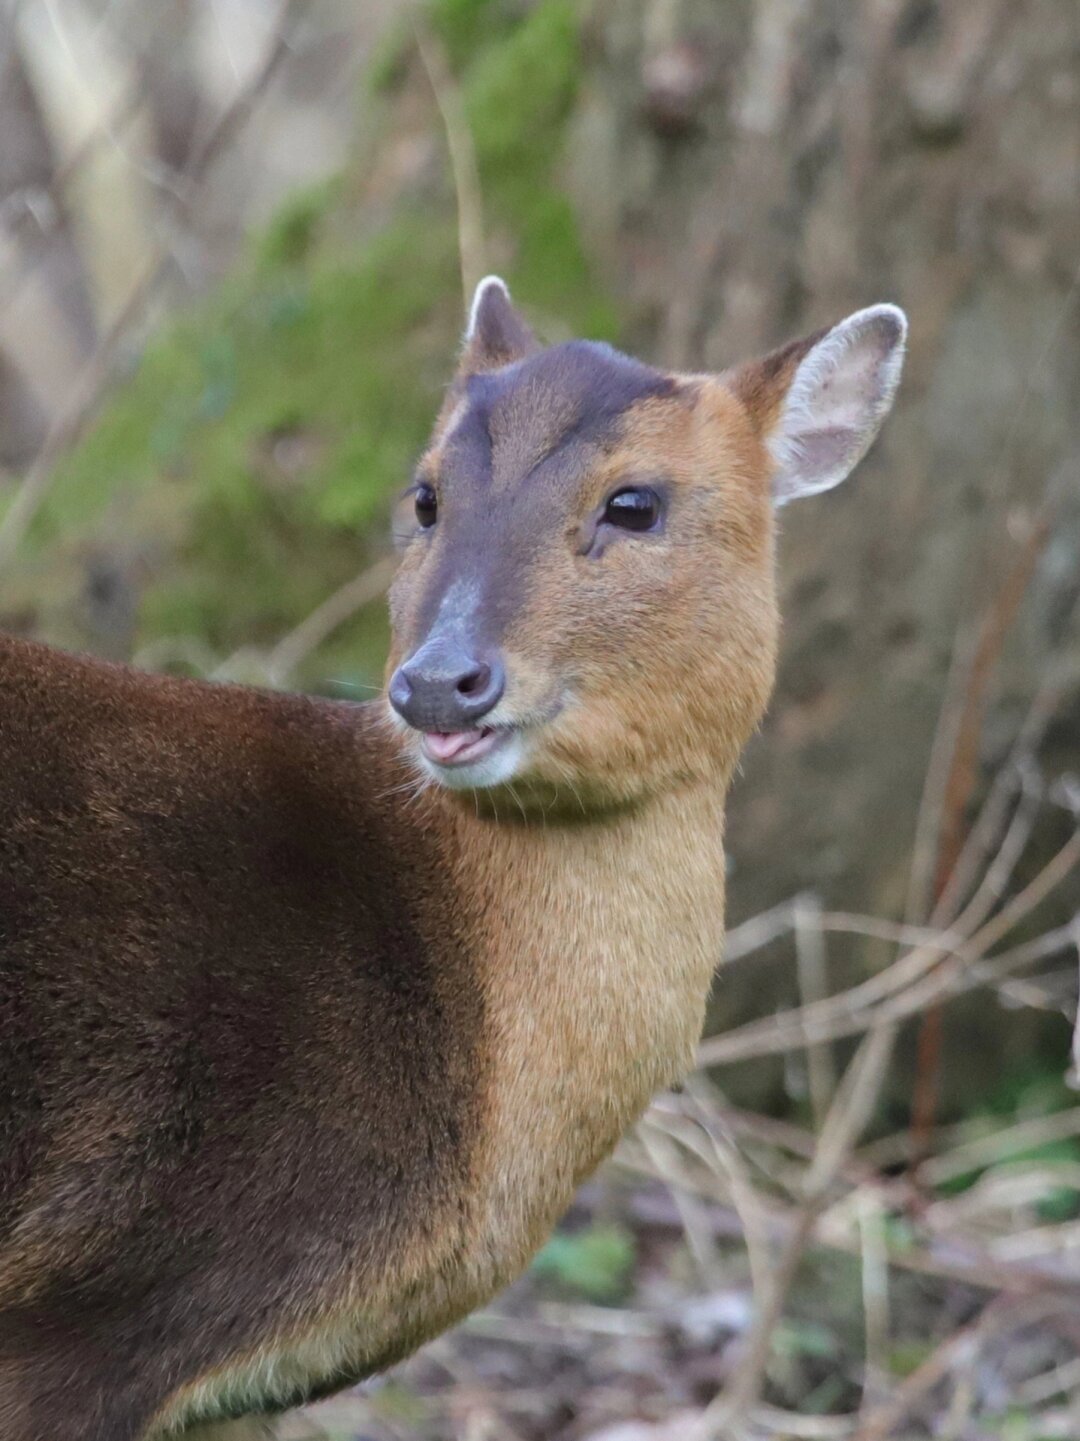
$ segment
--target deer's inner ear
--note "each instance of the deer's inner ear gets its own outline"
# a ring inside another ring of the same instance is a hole
[[[827,490],[842,482],[869,448],[893,402],[902,368],[908,323],[903,312],[893,305],[883,304],[859,311],[829,330],[795,342],[722,378],[740,398],[774,459],[773,494],[776,504]]]
[[[478,283],[471,306],[458,373],[460,378],[498,368],[525,358],[541,349],[539,342],[512,302],[506,284],[498,276],[488,276]]]

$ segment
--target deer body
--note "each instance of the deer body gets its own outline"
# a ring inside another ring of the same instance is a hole
[[[601,352],[539,353],[498,286],[479,292],[462,372],[424,462],[445,510],[487,459],[486,518],[410,541],[393,597],[392,711],[149,676],[0,637],[0,1432],[7,1441],[129,1441],[296,1403],[381,1369],[482,1302],[525,1265],[574,1192],[657,1090],[689,1066],[723,932],[723,802],[732,767],[769,694],[776,646],[767,430],[804,369],[805,348],[726,383],[674,379]],[[660,528],[637,550],[622,544],[622,515],[585,521],[559,497],[596,471],[599,498],[629,465],[668,477],[672,525],[711,549],[720,571],[706,589]],[[620,695],[618,675],[641,672],[635,636],[648,618],[661,691]],[[702,469],[717,471],[725,505],[714,516],[678,489]],[[697,636],[718,637],[701,687],[680,683]],[[522,474],[534,475],[532,537],[517,517]],[[471,552],[479,526],[494,557],[513,553],[512,575]],[[497,618],[499,651],[458,659]],[[897,333],[871,337],[888,358],[903,338]],[[628,604],[603,616],[612,581]],[[553,530],[560,542],[549,560],[535,538]],[[428,496],[417,496],[416,515],[428,527]]]
[[[23,990],[5,1010],[9,1108],[22,1120],[22,1146],[0,1179],[6,1209],[19,1206],[0,1255],[0,1345],[31,1347],[35,1370],[18,1382],[59,1413],[32,1435],[96,1434],[87,1423],[116,1405],[148,1422],[183,1377],[169,1417],[290,1399],[386,1364],[479,1303],[519,1270],[587,1173],[651,1096],[689,1064],[721,935],[720,796],[665,797],[650,817],[618,816],[601,826],[487,825],[436,794],[395,807],[392,794],[407,778],[384,723],[369,709],[147,677],[0,640],[0,688],[9,696],[1,738],[6,964],[53,1001],[35,1014]],[[74,1395],[64,1380],[80,1352],[90,1358],[94,1394]],[[260,1315],[270,1297],[281,1309],[268,1333]],[[219,1232],[212,1255],[203,1253],[205,1228]],[[130,1296],[128,1317],[115,1315],[115,1296]],[[101,1437],[125,1434],[110,1418]]]

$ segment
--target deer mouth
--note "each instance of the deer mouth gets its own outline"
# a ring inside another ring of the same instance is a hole
[[[449,768],[473,764],[487,757],[509,733],[506,729],[499,730],[494,727],[481,727],[470,730],[453,732],[426,732],[421,734],[421,749],[425,758],[434,764]]]
[[[529,762],[534,738],[562,709],[560,700],[516,717],[466,729],[442,731],[412,729],[414,758],[419,760],[430,779],[451,790],[480,790],[503,785],[515,779]]]

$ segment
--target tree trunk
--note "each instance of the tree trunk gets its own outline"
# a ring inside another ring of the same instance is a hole
[[[590,70],[570,146],[570,179],[590,236],[635,306],[638,349],[677,366],[717,369],[878,299],[902,303],[912,319],[910,358],[896,413],[857,476],[837,493],[782,513],[781,562],[786,623],[778,695],[734,792],[729,827],[732,923],[811,886],[830,903],[895,916],[905,911],[920,795],[958,629],[972,628],[992,605],[1038,507],[1052,502],[1050,534],[996,673],[980,762],[995,766],[1040,680],[1055,673],[1063,685],[1056,764],[1075,764],[1080,712],[1080,641],[1074,620],[1080,573],[1080,13],[1073,0],[692,0],[607,0],[593,15]],[[718,983],[717,1024],[738,1020],[749,992],[735,967]],[[1014,1029],[999,1020],[982,1043],[998,1050]],[[881,963],[881,950],[856,954],[858,964]],[[758,1009],[763,973],[751,981]]]

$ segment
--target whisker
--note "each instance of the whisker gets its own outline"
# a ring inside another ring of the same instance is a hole
[[[383,687],[337,677],[330,677],[326,683],[339,688],[352,691],[367,691],[374,694],[380,694]]]
[[[521,814],[523,821],[527,824],[528,818],[524,807],[514,787],[507,781],[507,787]]]
[[[578,803],[583,816],[587,816],[588,813],[583,800],[574,782],[572,772],[566,764],[561,762],[556,762],[560,773],[564,776],[571,791]]]
[[[410,801],[434,785],[434,781],[421,768],[416,767],[413,775],[400,784],[389,788],[382,792],[382,798],[387,799],[406,794]]]

